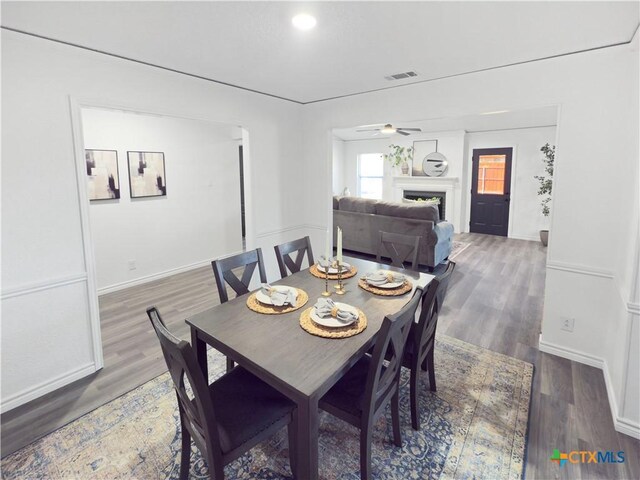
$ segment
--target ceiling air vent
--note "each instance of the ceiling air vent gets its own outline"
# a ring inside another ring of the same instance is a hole
[[[412,77],[416,77],[418,74],[414,71],[409,71],[407,72],[399,73],[390,75],[385,77],[386,80],[392,81],[404,79]]]

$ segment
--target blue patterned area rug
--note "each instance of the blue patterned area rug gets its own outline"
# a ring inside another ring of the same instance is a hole
[[[372,456],[373,477],[380,479],[521,479],[523,470],[533,365],[445,336],[438,336],[436,349],[436,371],[438,391],[434,394],[427,389],[427,375],[423,372],[424,392],[421,396],[422,428],[418,433],[410,427],[408,372],[403,370],[401,404],[403,448],[393,446],[390,414],[380,417],[373,439]],[[48,435],[2,460],[2,478],[11,479],[178,479],[180,452],[179,416],[175,396],[168,373],[155,379]],[[357,429],[325,414],[321,417],[319,450],[320,477],[324,480],[343,479],[359,479],[359,437]],[[290,479],[286,429],[224,468],[228,479]],[[207,466],[194,446],[191,478],[207,478]],[[225,368],[224,356],[210,350],[209,357],[211,376],[221,375]]]

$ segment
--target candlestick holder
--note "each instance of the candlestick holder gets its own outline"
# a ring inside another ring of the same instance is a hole
[[[328,297],[332,294],[329,288],[329,269],[330,263],[326,263],[328,264],[325,267],[325,291],[320,294],[324,297]]]
[[[337,285],[335,286],[337,295],[343,295],[346,293],[344,289],[344,285],[342,281],[342,265],[340,261],[337,261],[338,281]]]

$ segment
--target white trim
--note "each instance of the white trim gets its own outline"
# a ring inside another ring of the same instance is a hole
[[[539,351],[545,353],[554,355],[591,366],[601,369],[603,373],[608,400],[615,430],[619,432],[630,436],[640,440],[640,424],[629,419],[619,416],[618,405],[613,385],[610,377],[609,370],[606,360],[572,349],[539,339]]]
[[[540,240],[539,236],[516,235],[510,234],[509,233],[508,238],[512,239],[530,241],[540,242]]]
[[[285,233],[291,231],[303,229],[313,229],[322,231],[326,233],[327,227],[325,226],[314,224],[301,224],[299,225],[291,226],[264,232],[259,233],[255,236],[258,238],[263,238],[280,234]]]
[[[95,363],[88,363],[59,376],[28,388],[22,391],[12,395],[5,399],[0,405],[0,412],[4,413],[26,403],[69,384],[95,372],[97,369]]]
[[[134,279],[100,288],[97,291],[99,295],[111,293],[131,287],[141,285],[177,274],[182,273],[206,266],[211,265],[211,260],[206,260],[171,269],[161,272],[140,277]],[[236,253],[229,254],[229,256],[237,254],[242,252],[234,252]]]
[[[93,357],[96,371],[104,366],[99,308],[96,266],[89,213],[90,203],[87,189],[85,157],[81,105],[73,96],[69,96],[69,104],[71,119],[72,137],[75,159],[76,179],[83,248],[87,280],[87,295],[92,343]]]
[[[593,276],[610,279],[614,278],[613,272],[609,270],[595,268],[577,264],[571,264],[563,262],[553,261],[549,260],[546,265],[547,269],[562,271],[584,275]]]
[[[82,273],[54,279],[43,281],[6,289],[2,292],[1,296],[2,300],[38,292],[45,290],[52,289],[64,286],[87,281],[87,273]]]
[[[539,339],[539,350],[542,352],[554,355],[598,368],[602,369],[604,365],[604,359],[566,347]]]
[[[628,302],[626,304],[626,308],[629,314],[636,315],[636,316],[640,315],[640,303]]]

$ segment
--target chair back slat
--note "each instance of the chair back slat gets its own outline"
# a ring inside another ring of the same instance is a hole
[[[377,262],[382,263],[382,257],[389,257],[392,265],[399,268],[405,268],[405,262],[411,262],[411,270],[417,270],[420,244],[420,236],[409,235],[380,231],[377,253]]]
[[[436,297],[439,286],[439,282],[437,278],[433,278],[427,286],[423,294],[421,301],[421,309],[415,333],[413,337],[414,344],[413,349],[414,354],[418,355],[422,358],[431,345],[435,336],[435,332],[437,320],[437,316]]]
[[[288,271],[294,273],[299,272],[302,268],[303,261],[306,253],[309,265],[310,266],[314,264],[314,259],[311,244],[310,237],[306,235],[306,237],[291,241],[274,247],[281,276],[283,279],[289,275]],[[292,253],[296,253],[295,260],[291,258]]]
[[[395,314],[385,317],[372,353],[371,366],[368,374],[365,398],[367,402],[363,409],[366,416],[376,412],[398,385],[405,345],[422,295],[421,289],[416,289],[412,298],[400,311]],[[388,363],[385,367],[385,356]]]
[[[259,273],[260,281],[265,284],[267,281],[261,249],[260,248],[228,257],[212,261],[212,266],[216,281],[220,302],[224,303],[229,300],[227,292],[226,285],[228,284],[238,296],[248,293],[252,277],[257,266]],[[233,270],[241,267],[245,267],[240,278],[237,277]]]
[[[436,277],[439,282],[439,289],[436,295],[437,299],[437,309],[440,313],[447,292],[451,276],[456,266],[456,263],[452,261],[449,261],[447,267],[444,272]]]
[[[183,426],[187,429],[196,443],[203,453],[208,451],[220,452],[220,442],[213,404],[206,381],[198,365],[194,351],[189,343],[174,336],[167,328],[158,311],[154,306],[146,310],[148,316],[161,345],[162,351],[175,388]],[[186,380],[187,380],[193,396],[188,395]]]

